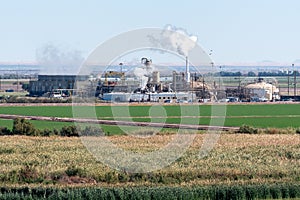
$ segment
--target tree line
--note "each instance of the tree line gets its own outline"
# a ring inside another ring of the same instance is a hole
[[[286,72],[288,71],[284,71],[268,72],[260,72],[256,73],[252,71],[250,71],[244,74],[240,72],[234,72],[223,71],[213,74],[216,76],[231,77],[246,76],[250,77],[261,76],[283,76],[294,75],[294,72],[292,71]],[[300,72],[295,70],[296,76],[299,76],[300,74]]]

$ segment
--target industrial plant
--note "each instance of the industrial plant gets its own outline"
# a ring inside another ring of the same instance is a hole
[[[205,102],[216,101],[225,101],[229,102],[244,101],[251,102],[266,101],[277,101],[281,99],[280,93],[277,82],[264,79],[260,77],[256,79],[251,79],[244,81],[239,80],[238,87],[231,87],[227,85],[221,86],[220,81],[212,80],[208,75],[193,71],[191,73],[188,57],[185,57],[185,71],[170,71],[158,70],[153,63],[151,59],[143,57],[138,65],[127,70],[123,70],[123,63],[119,64],[119,69],[112,69],[108,68],[103,74],[75,75],[38,75],[37,80],[30,80],[28,90],[30,96],[41,96],[53,98],[62,97],[69,97],[76,94],[95,96],[104,102],[148,102],[171,103]],[[85,88],[77,89],[76,83],[81,83],[85,84]]]
[[[188,60],[186,57],[186,72],[178,73],[173,71],[171,80],[161,80],[160,71],[156,70],[152,63],[152,60],[147,58],[141,58],[141,66],[135,68],[130,72],[126,74],[123,72],[108,71],[104,73],[104,75],[99,78],[100,83],[97,89],[99,96],[103,101],[124,102],[161,102],[165,103],[180,102],[193,102],[197,100],[197,95],[192,91],[190,81],[190,76]]]

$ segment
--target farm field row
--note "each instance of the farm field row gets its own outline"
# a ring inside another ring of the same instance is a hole
[[[149,110],[151,113],[151,109],[158,109],[163,111],[168,116],[185,116],[189,113],[181,113],[187,110],[195,109],[199,110],[199,116],[212,116],[212,109],[217,111],[213,115],[219,115],[223,116],[225,114],[222,112],[217,112],[226,109],[226,116],[268,116],[277,115],[275,116],[284,115],[300,115],[300,104],[228,104],[227,106],[215,104],[216,105],[158,105],[154,104],[153,106],[147,105],[122,106],[124,105],[116,106],[108,106],[108,105],[92,107],[93,106],[76,106],[76,111],[80,113],[82,117],[87,117],[92,116],[91,113],[96,113],[98,118],[118,116],[126,116],[126,112],[127,113],[134,117],[143,116],[149,116]],[[38,106],[0,106],[0,114],[8,114],[25,115],[42,116],[65,117],[73,117],[72,106]]]
[[[98,106],[94,107],[88,106],[81,106],[76,108],[77,117],[84,118],[92,118],[97,115],[97,119],[116,120],[130,120],[138,122],[178,123],[189,124],[214,125],[215,121],[224,120],[224,126],[242,126],[244,124],[260,128],[274,127],[275,128],[300,127],[300,104],[247,104],[243,105],[239,104],[232,104],[225,107],[221,105],[216,105],[212,107],[211,105],[181,105],[165,106],[157,105],[151,106],[147,105],[139,106]],[[0,114],[9,114],[33,116],[67,117],[73,117],[72,106],[16,106],[8,107],[2,106],[0,109]],[[73,123],[31,121],[39,128],[60,128],[65,125],[69,125]],[[0,120],[0,126],[12,127],[12,121]],[[199,116],[197,113],[193,115],[193,110],[199,111]],[[213,109],[213,116],[211,116],[212,110]]]
[[[274,118],[270,117],[268,118],[226,118],[224,125],[225,126],[239,127],[243,125],[247,125],[259,128],[296,128],[300,127],[300,117],[295,117],[291,118],[283,117],[279,118],[279,117]],[[170,118],[163,120],[160,118],[133,118],[132,121],[139,122],[152,122],[161,123],[192,124],[196,124],[194,118],[185,118],[183,122],[181,118]],[[58,122],[44,121],[32,120],[33,125],[39,129],[59,129],[63,127],[63,126],[67,126],[74,125],[74,123],[68,122]],[[7,127],[11,130],[13,124],[12,120],[6,120],[0,119],[0,127]],[[209,118],[204,118],[199,120],[199,125],[213,125]],[[102,129],[107,130],[108,126],[108,131],[114,126],[102,125],[101,126]],[[113,132],[121,130],[117,128],[113,128]],[[222,117],[220,120],[223,121]],[[122,119],[125,120],[130,120],[128,119]],[[216,124],[219,125],[219,123]]]

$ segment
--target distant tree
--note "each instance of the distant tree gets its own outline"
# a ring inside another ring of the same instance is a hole
[[[228,76],[226,77],[235,76],[242,76],[242,73],[240,72],[229,72],[221,71],[219,74],[222,76]]]
[[[255,77],[256,76],[255,72],[251,71],[249,71],[247,75],[247,76],[251,77]]]
[[[233,75],[236,76],[242,76],[242,73],[241,72],[237,72]]]

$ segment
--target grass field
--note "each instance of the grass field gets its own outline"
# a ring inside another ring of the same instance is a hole
[[[64,126],[67,126],[74,125],[74,123],[62,122],[58,122],[42,121],[38,121],[32,120],[31,123],[38,129],[52,129],[57,128],[55,129],[60,129]],[[2,126],[7,127],[11,129],[13,125],[13,121],[12,120],[8,120],[0,119],[0,126]]]
[[[285,115],[283,116],[292,115],[300,115],[300,104],[231,104],[227,106],[227,111],[226,116],[262,116]],[[68,117],[72,117],[72,106],[6,106],[0,106],[0,114],[9,114],[30,115],[39,116]],[[110,106],[98,106],[94,107],[84,106],[79,107],[79,109],[82,109],[82,115],[88,115],[89,112],[96,111],[98,118],[108,117],[112,117],[112,110]],[[151,106],[145,105],[139,106],[129,106],[130,115],[136,117],[141,116],[148,116],[148,113]],[[190,106],[188,105],[175,105],[171,106],[168,105],[164,106],[158,106],[164,108],[168,116],[181,116],[181,106]],[[199,116],[211,116],[211,105],[200,105],[199,108],[200,111]],[[113,110],[119,110],[121,111],[127,109],[127,106],[114,106]],[[214,107],[219,107],[220,105],[215,104]]]
[[[273,127],[275,128],[300,127],[300,104],[243,104],[234,105],[232,104],[226,107],[227,111],[225,117],[225,126],[240,126],[244,124],[256,127],[263,128]],[[98,119],[105,119],[109,120],[113,119],[122,120],[129,120],[147,122],[188,123],[195,123],[195,118],[189,117],[191,113],[182,113],[180,105],[168,106],[155,106],[144,105],[140,106],[112,106],[99,106],[93,107],[85,106],[77,107],[75,112],[79,113],[81,118],[90,118],[95,111]],[[0,109],[0,114],[9,114],[26,115],[60,117],[72,117],[73,115],[71,106],[19,106],[14,106],[8,107],[2,106]],[[192,109],[199,109],[198,124],[207,125],[211,123],[211,117],[218,118],[224,114],[216,112],[212,117],[211,115],[212,105],[200,105],[199,107],[195,105],[181,105]],[[40,122],[36,121],[35,123],[41,128],[46,127],[49,122]],[[0,126],[6,126],[11,123],[6,121],[0,120]],[[51,127],[61,127],[60,125],[51,121]],[[214,109],[223,109],[222,105],[214,105]],[[150,112],[156,109],[156,112]]]

